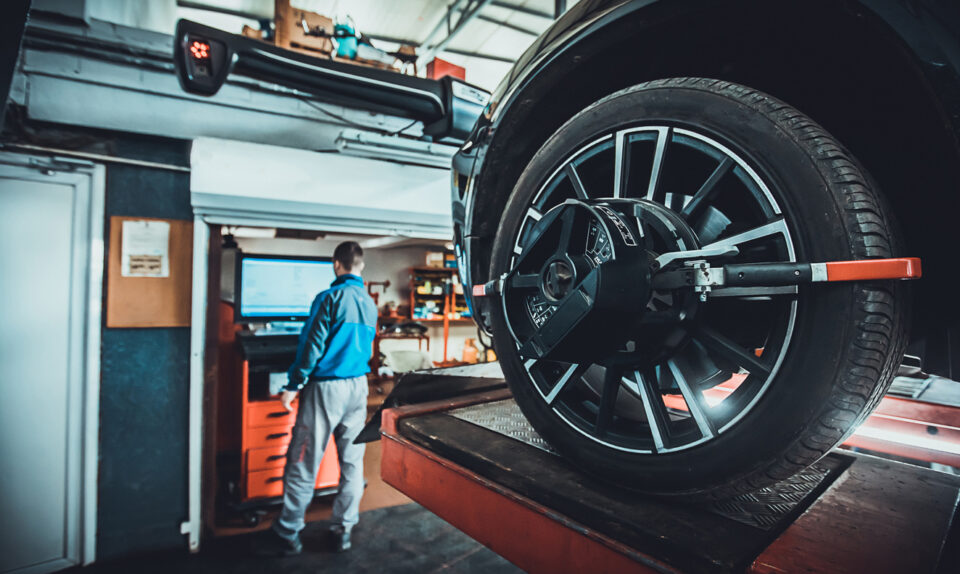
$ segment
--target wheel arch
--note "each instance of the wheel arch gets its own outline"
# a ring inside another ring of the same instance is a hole
[[[914,43],[926,41],[918,15],[891,13],[893,3],[867,0],[863,3],[823,1],[797,3],[795,9],[784,9],[782,3],[754,2],[711,4],[659,2],[630,11],[567,47],[529,76],[499,111],[477,181],[469,234],[475,238],[471,264],[474,284],[488,280],[489,249],[507,199],[524,166],[553,132],[581,109],[614,91],[652,79],[689,76],[721,79],[753,87],[785,101],[816,120],[852,151],[877,181],[903,231],[905,254],[923,257],[926,277],[915,286],[914,340],[943,331],[960,315],[960,306],[950,288],[960,280],[945,236],[960,208],[960,156],[956,130],[960,127],[960,104],[946,110],[944,100],[960,101],[960,83],[955,66],[934,60],[940,52]],[[882,15],[866,4],[884,5]]]

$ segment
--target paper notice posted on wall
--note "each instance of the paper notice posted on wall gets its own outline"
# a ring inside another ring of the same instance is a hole
[[[123,221],[121,236],[121,276],[126,277],[169,277],[169,245],[170,223],[161,221],[135,220]]]

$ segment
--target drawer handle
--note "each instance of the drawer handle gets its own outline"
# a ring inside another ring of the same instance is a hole
[[[286,457],[286,455],[276,454],[278,455],[272,455],[267,457],[266,461],[274,461],[282,459]]]
[[[287,416],[293,413],[291,412],[285,411],[282,411],[278,412],[274,412],[267,414],[267,418],[279,418]]]
[[[282,476],[278,476],[274,477],[271,477],[266,480],[266,483],[271,483],[280,481],[284,480]]]
[[[273,439],[277,439],[281,438],[291,433],[288,432],[284,432],[280,433],[276,433],[270,434],[266,437],[268,440]]]

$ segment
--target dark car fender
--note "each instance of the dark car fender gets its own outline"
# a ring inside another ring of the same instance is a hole
[[[746,0],[720,3],[704,0],[583,0],[561,17],[524,52],[493,94],[476,126],[453,160],[452,197],[456,245],[462,277],[468,295],[472,285],[487,282],[490,250],[501,212],[517,175],[502,168],[524,163],[558,125],[538,134],[535,117],[542,109],[561,106],[564,99],[574,100],[568,92],[551,88],[584,59],[601,54],[627,35],[638,37],[658,29],[684,30],[685,22],[719,6],[733,10],[771,10],[771,4],[788,15],[792,11],[820,11],[825,15],[836,13],[859,22],[904,54],[916,72],[949,140],[952,156],[960,158],[957,135],[960,131],[960,7],[954,3],[937,0],[906,2],[895,0],[850,0],[765,3]],[[657,67],[657,54],[646,53],[636,55],[651,66],[653,77],[636,76],[640,80],[698,73],[696,67]],[[583,106],[631,83],[625,73],[622,87],[611,81],[610,88],[600,85],[588,89]],[[485,328],[484,300],[471,301],[479,324]],[[738,81],[735,71],[726,79],[720,71],[707,76]]]

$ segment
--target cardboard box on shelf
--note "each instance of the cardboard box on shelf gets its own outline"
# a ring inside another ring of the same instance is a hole
[[[427,64],[427,77],[433,79],[439,79],[445,76],[451,76],[465,81],[465,68],[456,65],[439,58],[435,58]]]
[[[427,252],[425,262],[426,266],[431,267],[435,267],[440,268],[444,267],[445,255],[443,252]]]
[[[241,34],[242,36],[258,40],[263,40],[263,31],[245,24],[242,29]]]

